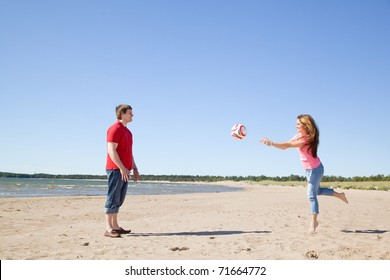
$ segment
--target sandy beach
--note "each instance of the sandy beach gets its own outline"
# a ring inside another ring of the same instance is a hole
[[[220,184],[243,187],[243,191],[237,192],[166,195],[128,195],[119,215],[122,227],[132,229],[132,233],[118,238],[104,237],[105,225],[103,208],[106,197],[4,198],[0,199],[1,240],[0,249],[0,260],[37,260],[41,259],[68,260],[86,259],[91,260],[115,260],[136,259],[159,260],[257,259],[270,260],[304,260],[308,259],[331,260],[390,260],[390,192],[380,191],[345,190],[349,201],[348,205],[335,198],[329,197],[320,197],[320,211],[318,232],[312,235],[307,232],[309,225],[309,208],[305,187],[264,186],[241,183],[224,182]]]

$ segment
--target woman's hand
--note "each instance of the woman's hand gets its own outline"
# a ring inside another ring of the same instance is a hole
[[[273,142],[267,138],[263,138],[259,141],[268,146],[273,146]]]

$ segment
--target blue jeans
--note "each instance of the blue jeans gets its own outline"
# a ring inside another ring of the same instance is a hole
[[[119,168],[114,170],[106,170],[108,179],[108,188],[107,199],[105,205],[105,210],[106,214],[114,214],[119,212],[119,208],[124,202],[127,191],[128,186],[128,182],[123,181]]]
[[[322,164],[322,162],[318,167],[314,169],[310,169],[306,170],[306,174],[308,185],[307,190],[307,194],[310,204],[311,213],[314,214],[319,214],[319,205],[317,197],[317,195],[320,195],[333,196],[334,190],[329,188],[322,188],[320,187],[320,183],[324,173],[324,168]]]

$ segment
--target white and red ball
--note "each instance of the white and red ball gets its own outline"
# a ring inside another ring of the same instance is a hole
[[[247,135],[247,131],[244,125],[240,124],[236,124],[232,127],[231,131],[231,135],[236,138],[241,140],[242,139]]]

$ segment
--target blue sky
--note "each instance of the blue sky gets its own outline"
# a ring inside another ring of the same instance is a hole
[[[54,1],[0,0],[0,106],[1,146],[0,171],[28,173],[42,172],[56,174],[105,174],[106,130],[115,120],[114,107],[122,102],[133,106],[134,120],[129,126],[134,136],[134,154],[141,174],[236,175],[286,176],[291,174],[305,175],[296,150],[283,151],[265,146],[257,141],[265,136],[274,141],[286,141],[296,133],[295,122],[297,114],[309,113],[316,119],[321,131],[319,155],[324,164],[326,175],[351,176],[390,175],[390,0],[362,1],[248,0],[238,1],[198,0],[88,1],[80,0]],[[236,123],[245,124],[249,135],[242,141],[230,137],[230,128]]]

